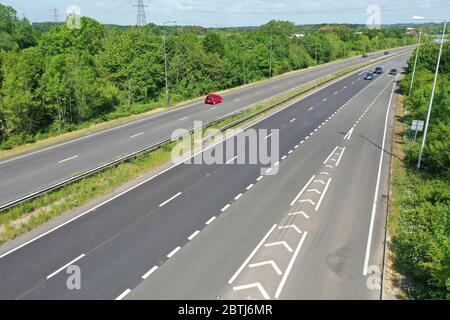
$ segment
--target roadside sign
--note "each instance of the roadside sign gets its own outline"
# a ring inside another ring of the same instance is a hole
[[[420,120],[414,120],[412,121],[411,130],[415,131],[414,138],[414,142],[416,142],[417,138],[417,132],[422,131],[423,131],[424,127],[424,121]]]
[[[411,130],[416,131],[423,131],[424,127],[424,121],[420,120],[414,120],[412,121]]]

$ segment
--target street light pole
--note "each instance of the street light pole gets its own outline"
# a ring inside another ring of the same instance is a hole
[[[271,32],[270,37],[270,49],[269,66],[269,78],[273,77],[272,76],[272,67],[273,43],[273,29],[276,28],[280,28],[280,26],[278,25],[274,27],[272,27],[270,28]]]
[[[418,159],[417,168],[417,172],[418,170],[419,172],[421,163],[423,151],[426,139],[427,132],[431,113],[432,105],[434,97],[438,73],[440,62],[443,47],[446,27],[446,21],[447,20],[443,19],[444,23],[439,52],[434,78],[431,96],[427,114],[421,146]]]
[[[172,23],[176,23],[178,21],[172,20],[171,21],[167,21],[163,23],[163,44],[164,50],[165,70],[165,83],[166,99],[166,103],[167,107],[169,106],[170,102],[169,90],[168,77],[168,66],[167,59],[166,40],[166,30],[165,26],[168,24]]]
[[[318,62],[318,38],[317,34],[321,31],[320,28],[315,32],[316,34],[316,41],[315,56],[315,63],[317,66]]]
[[[420,47],[421,31],[421,29],[419,29],[419,34],[417,44],[415,60],[413,70],[410,86],[409,92],[409,96],[411,95],[412,91],[414,78],[415,76],[416,66],[418,58],[418,55]]]
[[[315,56],[315,63],[317,66],[318,62],[317,59],[318,47],[318,43],[317,34],[316,36],[316,41]]]
[[[269,66],[269,78],[273,77],[272,76],[272,55],[273,39],[273,29],[271,28],[270,45],[270,49]]]

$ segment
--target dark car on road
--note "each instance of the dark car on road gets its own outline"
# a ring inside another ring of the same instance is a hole
[[[384,54],[385,55],[389,55],[391,53],[389,51],[385,51]]]
[[[392,68],[389,73],[391,75],[396,75],[397,73],[397,69],[393,68]]]
[[[362,56],[362,58],[367,58],[368,56],[365,52]]]
[[[215,94],[208,94],[206,98],[205,97],[205,102],[206,104],[210,104],[214,105],[218,103],[222,103],[224,98],[219,95]]]
[[[369,71],[368,73],[367,71],[364,77],[364,79],[368,80],[372,80],[374,76],[372,72]]]
[[[383,70],[382,67],[376,67],[374,71],[374,73],[378,74],[382,74]]]

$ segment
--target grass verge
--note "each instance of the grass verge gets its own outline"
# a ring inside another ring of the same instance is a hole
[[[140,176],[151,172],[168,163],[171,158],[171,152],[176,143],[170,143],[157,150],[140,156],[134,159],[110,168],[46,194],[7,210],[0,214],[0,244],[17,237],[27,232],[59,215],[84,205],[98,197],[105,195],[115,190],[122,185],[135,179]],[[210,129],[218,129],[235,121],[295,95],[297,96],[276,107],[261,113],[239,124],[241,126],[247,123],[285,106],[307,94],[313,89],[340,77],[345,74],[360,68],[368,63],[348,68],[337,73],[323,78],[292,90],[276,97],[249,108],[210,127]]]
[[[59,133],[56,132],[49,134],[50,136],[38,140],[34,142],[25,144],[8,149],[0,149],[0,160],[9,158],[28,152],[64,142],[81,137],[110,128],[141,119],[166,111],[170,109],[174,109],[188,105],[202,100],[202,97],[197,97],[177,102],[169,106],[166,106],[162,103],[153,103],[150,107],[146,107],[147,111],[140,113],[125,116],[121,116],[115,119],[105,120],[97,119],[95,123],[88,122],[80,126],[80,128],[69,132]],[[327,65],[340,62],[358,55],[361,53],[356,53],[345,58],[336,60],[328,63],[312,66],[299,70],[295,70],[279,75],[275,76],[271,79],[264,79],[232,88],[227,89],[217,92],[221,94],[224,94],[262,83],[269,80],[278,79],[296,73],[300,73],[313,70],[313,69]]]
[[[406,172],[406,168],[404,164],[405,153],[404,152],[404,133],[403,122],[404,112],[402,95],[398,95],[396,105],[396,109],[393,134],[392,139],[391,178],[390,182],[391,184],[390,189],[391,191],[388,216],[387,244],[386,248],[385,273],[383,299],[391,300],[394,299],[404,299],[405,297],[403,286],[405,280],[403,276],[396,271],[394,264],[394,256],[392,244],[392,235],[398,234],[398,222],[400,209],[399,192],[399,178],[405,176]]]
[[[388,249],[386,258],[387,278],[386,286],[388,298],[413,299],[450,299],[450,183],[447,177],[434,175],[424,172],[416,172],[413,163],[408,162],[408,152],[418,146],[411,141],[411,134],[407,134],[409,129],[405,119],[403,98],[399,100],[397,107],[396,121],[394,129],[391,188],[392,192],[390,207],[388,229]]]

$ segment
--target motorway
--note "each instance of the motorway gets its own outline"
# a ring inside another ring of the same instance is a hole
[[[356,57],[306,70],[302,70],[274,79],[256,84],[224,94],[225,103],[214,106],[207,106],[200,102],[171,110],[162,113],[81,137],[16,156],[9,159],[0,160],[0,207],[4,206],[13,201],[37,192],[78,174],[86,172],[123,156],[170,138],[172,132],[178,128],[192,128],[194,120],[206,122],[215,120],[286,91],[292,89],[354,65],[383,56],[383,52],[378,52],[369,55],[368,59]],[[405,48],[398,48],[390,51],[394,53],[405,50]]]
[[[251,124],[250,128],[261,130],[279,129],[279,159],[262,175],[263,163],[235,165],[235,154],[224,156],[224,164],[176,165],[43,234],[14,248],[0,247],[0,299],[262,299],[266,298],[295,299],[378,299],[380,294],[377,284],[382,258],[387,187],[390,139],[395,97],[395,77],[387,74],[377,75],[373,81],[362,80],[362,72],[356,72]],[[81,289],[68,290],[68,266],[78,266],[81,273]],[[385,69],[406,67],[408,53],[379,63]],[[220,142],[205,153],[220,148]],[[277,142],[266,136],[269,144]],[[278,171],[273,175],[268,174],[268,170]]]

